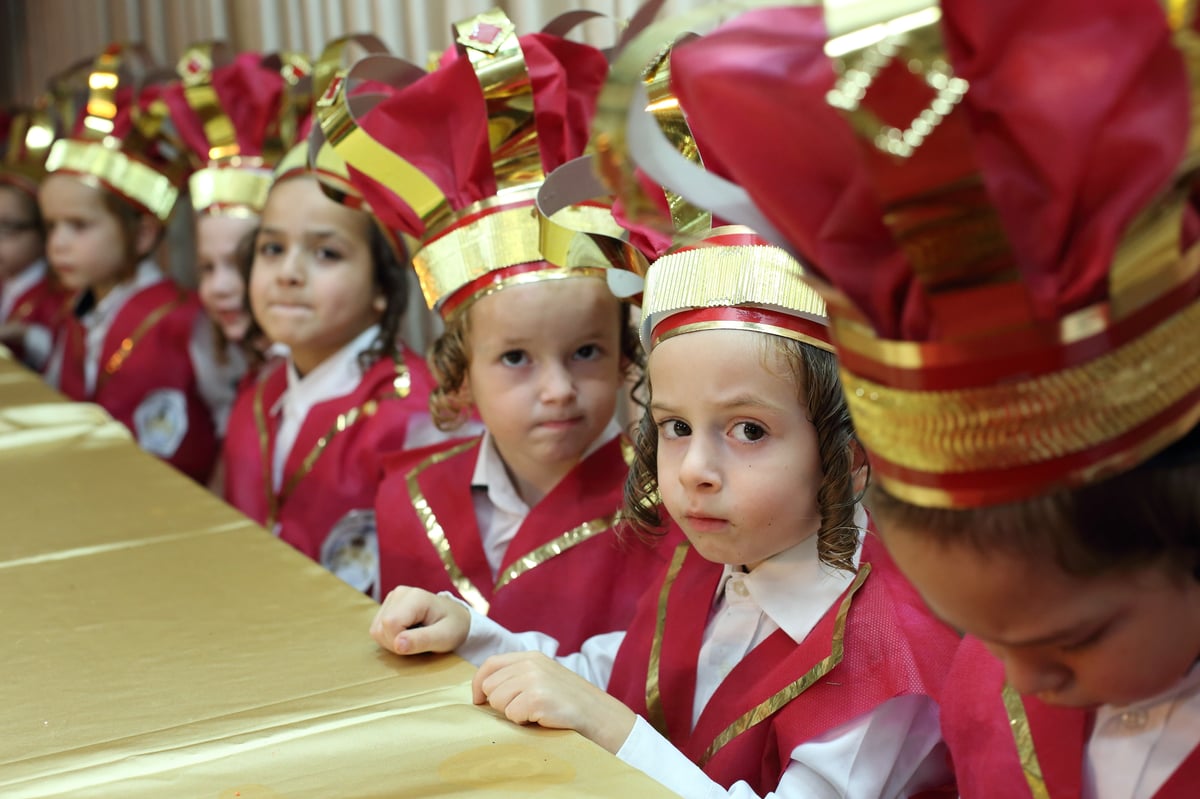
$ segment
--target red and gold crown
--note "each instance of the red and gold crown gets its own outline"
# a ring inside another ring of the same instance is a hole
[[[324,135],[349,165],[352,179],[373,206],[390,216],[388,224],[417,240],[413,259],[428,305],[447,317],[468,306],[472,300],[514,284],[584,275],[602,276],[607,263],[565,265],[548,261],[540,246],[541,226],[535,200],[546,173],[583,154],[596,99],[608,69],[603,52],[546,31],[519,37],[504,12],[493,10],[456,24],[458,54],[427,75],[397,60],[388,65],[359,63],[343,82],[334,85],[318,111]],[[567,208],[566,230],[595,230],[606,227],[617,235],[608,206],[593,202]],[[392,84],[388,92],[355,94],[345,89],[362,78]]]
[[[954,1],[904,1],[753,11],[675,53],[672,82],[691,123],[772,226],[772,240],[785,242],[815,274],[828,301],[850,409],[877,476],[890,493],[920,506],[963,507],[1002,503],[1096,480],[1136,465],[1195,427],[1200,414],[1200,219],[1191,201],[1200,140],[1193,97],[1200,86],[1200,52],[1193,3],[1169,3],[1168,14],[1156,0]]]
[[[268,60],[251,51],[232,56],[225,42],[205,42],[188,47],[177,68],[180,79],[166,89],[163,99],[170,111],[177,136],[181,139],[196,169],[188,180],[190,199],[197,213],[256,216],[260,214],[273,178],[272,170],[297,138],[297,123],[293,91],[311,70],[305,61],[285,55]]]
[[[76,116],[70,138],[59,138],[53,145],[45,163],[47,172],[64,172],[82,176],[125,198],[139,208],[165,221],[170,215],[187,173],[186,161],[168,136],[166,106],[160,101],[163,87],[158,84],[134,85],[153,68],[141,48],[112,44],[96,58],[89,73],[86,103]]]
[[[48,98],[44,98],[35,107],[17,108],[6,121],[0,142],[0,184],[15,186],[30,195],[36,197],[37,188],[45,173],[45,162],[56,136],[56,127],[50,111]]]

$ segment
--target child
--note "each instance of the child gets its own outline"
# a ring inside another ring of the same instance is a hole
[[[431,378],[420,360],[397,339],[406,300],[404,274],[395,239],[381,227],[346,179],[345,166],[327,146],[321,149],[313,167],[308,167],[308,142],[296,146],[280,165],[261,217],[250,275],[249,298],[256,321],[270,340],[286,346],[291,354],[264,367],[254,382],[242,388],[232,411],[223,455],[226,500],[363,592],[373,587],[377,568],[374,522],[370,514],[379,479],[378,454],[402,446],[414,417],[426,417]],[[358,208],[327,198],[323,183]]]
[[[687,535],[665,573],[649,585],[628,633],[595,637],[560,662],[611,693],[612,697],[527,648],[555,655],[555,642],[530,633],[514,634],[447,598],[400,588],[387,599],[371,628],[373,638],[398,654],[453,650],[482,666],[473,683],[476,702],[488,702],[514,721],[573,728],[684,796],[909,796],[948,777],[932,691],[939,683],[957,638],[923,611],[915,594],[861,529],[867,520],[855,501],[855,441],[821,317],[822,303],[801,283],[796,262],[741,229],[718,228],[705,248],[681,250],[656,261],[647,278],[642,333],[649,355],[650,412],[640,427],[638,462],[628,482],[627,509],[644,526],[659,526],[655,494]]]
[[[96,402],[132,430],[142,448],[164,459],[198,481],[206,480],[216,456],[217,442],[211,413],[201,394],[189,348],[200,307],[196,297],[167,280],[150,257],[160,239],[183,177],[183,169],[159,135],[163,124],[156,99],[160,87],[150,86],[136,98],[127,87],[130,52],[115,44],[97,58],[90,83],[92,96],[76,123],[74,138],[56,140],[47,161],[48,176],[39,189],[39,202],[47,230],[47,258],[58,279],[69,290],[80,293],[72,314],[56,344],[46,376],[70,398]]]
[[[245,52],[230,61],[225,45],[211,43],[190,47],[181,60],[180,81],[168,88],[164,96],[176,130],[198,168],[189,179],[189,194],[196,216],[198,294],[207,316],[194,340],[199,350],[197,361],[213,367],[200,376],[200,385],[214,411],[218,434],[223,437],[236,389],[249,367],[243,349],[251,324],[243,276],[237,260],[238,248],[247,237],[253,237],[272,181],[272,168],[294,142],[280,140],[281,118],[292,110],[284,71],[269,67],[257,53]]]
[[[442,430],[457,430],[475,411],[487,429],[483,435],[392,456],[376,503],[381,557],[381,595],[400,584],[452,591],[500,622],[549,632],[570,652],[591,635],[626,628],[641,590],[665,554],[650,542],[619,542],[613,531],[619,520],[629,445],[612,419],[627,370],[638,361],[637,344],[623,308],[604,283],[605,262],[564,268],[543,260],[534,197],[546,171],[582,153],[592,107],[608,65],[599,50],[545,34],[506,34],[488,43],[463,35],[463,54],[385,100],[364,117],[361,130],[378,137],[429,178],[453,210],[408,231],[423,242],[414,257],[427,300],[445,319],[445,332],[434,344],[429,359],[438,383],[430,406]],[[496,11],[457,25],[465,33],[512,30]],[[499,59],[515,69],[508,82],[480,88]],[[567,214],[603,216],[615,228],[606,209],[571,209]],[[510,137],[489,145],[488,129],[504,130],[508,120]],[[448,153],[438,149],[453,138],[473,145]],[[386,181],[383,168],[367,174]],[[363,191],[382,189],[367,182]]]
[[[726,32],[678,52],[676,80],[694,124],[724,137],[710,140],[723,162],[840,297],[837,323],[847,396],[880,483],[871,499],[885,544],[935,612],[967,633],[943,695],[943,722],[963,797],[1192,797],[1200,780],[1200,350],[1197,212],[1190,200],[1197,146],[1193,128],[1196,38],[1192,11],[1140,0],[1067,2],[945,3],[938,15],[883,24],[906,30],[903,40],[856,35],[825,42],[818,10],[747,16]],[[787,142],[721,125],[770,102]],[[754,48],[771,74],[719,55]],[[909,119],[924,120],[921,130],[886,130]]]
[[[33,370],[42,371],[48,361],[54,336],[65,318],[69,296],[49,275],[44,255],[44,229],[37,203],[37,187],[44,174],[44,162],[54,137],[54,126],[46,113],[27,108],[13,116],[6,146],[0,147],[4,159],[0,164],[0,341]]]

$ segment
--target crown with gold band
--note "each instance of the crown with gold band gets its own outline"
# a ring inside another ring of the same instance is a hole
[[[35,107],[14,109],[0,145],[0,184],[13,186],[32,196],[36,196],[38,186],[45,173],[45,161],[56,136],[56,127],[52,118],[48,98],[43,98]]]
[[[59,139],[53,144],[45,163],[47,172],[66,172],[97,182],[162,221],[169,218],[187,172],[187,164],[166,134],[166,106],[159,101],[162,87],[155,84],[137,88],[136,67],[147,73],[152,65],[142,49],[113,43],[97,57],[88,76],[88,94],[86,104],[78,115],[71,137]]]
[[[1200,86],[1200,52],[1193,3],[1121,0],[1006,3],[906,0],[753,11],[675,53],[673,85],[698,132],[773,228],[773,236],[802,258],[827,299],[851,412],[878,479],[895,497],[930,507],[970,507],[1008,502],[1090,482],[1133,467],[1187,433],[1200,419],[1200,217],[1190,200],[1200,149],[1195,97]],[[770,126],[733,124],[768,113]],[[725,188],[708,186],[709,197],[733,197]]]
[[[178,64],[179,81],[168,87],[163,98],[169,109],[175,129],[197,168],[189,179],[189,194],[196,213],[244,216],[260,215],[273,178],[272,169],[292,144],[296,136],[295,111],[289,94],[311,68],[291,57],[273,65],[254,52],[233,55],[225,42],[203,42],[188,47]]]
[[[355,97],[345,89],[363,76],[357,65],[317,109],[324,135],[350,167],[351,176],[375,208],[388,209],[394,226],[418,241],[413,259],[427,303],[447,318],[480,297],[511,285],[541,280],[601,274],[607,264],[563,265],[547,261],[540,245],[541,228],[535,198],[546,173],[583,153],[595,100],[608,65],[600,50],[561,38],[563,25],[521,38],[502,11],[494,9],[454,25],[458,55],[421,77],[394,64],[400,83],[382,94]],[[598,230],[609,210],[595,201],[572,211],[571,229]]]

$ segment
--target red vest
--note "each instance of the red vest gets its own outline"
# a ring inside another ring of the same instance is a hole
[[[760,794],[776,789],[796,746],[861,716],[893,698],[916,693],[936,697],[958,640],[953,632],[933,618],[872,536],[867,537],[858,576],[799,645],[780,629],[754,648],[724,679],[692,728],[697,663],[711,605],[723,571],[723,564],[708,562],[686,544],[678,546],[671,567],[648,589],[614,663],[608,691],[645,718],[714,780],[727,788],[743,779]],[[656,672],[651,669],[654,654],[658,660]]]
[[[218,443],[210,410],[200,394],[189,350],[195,318],[203,312],[196,294],[184,290],[167,280],[140,289],[119,308],[106,334],[101,351],[96,386],[88,395],[84,376],[85,328],[73,315],[67,319],[63,334],[66,338],[59,390],[72,399],[98,403],[135,434],[144,448],[154,451],[143,434],[156,425],[155,414],[186,416],[186,431],[172,454],[164,456],[165,460],[198,482],[206,482],[217,457]]]
[[[427,413],[432,379],[423,361],[407,348],[396,358],[379,358],[350,393],[314,405],[303,422],[283,468],[279,497],[274,490],[271,474],[274,449],[281,415],[270,412],[287,388],[286,359],[280,359],[263,366],[254,381],[243,385],[231,411],[223,456],[226,501],[269,529],[279,524],[279,537],[319,563],[329,531],[352,510],[371,510],[381,475],[380,454],[403,447],[410,416]],[[395,382],[402,373],[408,376],[407,390],[398,390]]]
[[[386,462],[386,474],[376,501],[381,565],[381,597],[399,584],[455,593],[508,629],[540,631],[559,640],[561,654],[573,652],[590,636],[625,629],[647,582],[662,568],[671,545],[647,544],[629,535],[618,537],[612,529],[623,503],[623,485],[629,468],[622,452],[628,444],[621,436],[604,445],[575,467],[529,512],[508,547],[495,580],[486,559],[474,507],[471,483],[482,439],[476,437],[394,455]]]
[[[1008,799],[1030,799],[1035,796],[1023,762],[1040,770],[1042,784],[1050,799],[1079,799],[1082,794],[1082,775],[1090,724],[1089,712],[1045,704],[1032,697],[1008,697],[1010,705],[1006,707],[1004,667],[977,639],[965,638],[954,660],[943,694],[942,719],[943,733],[955,765],[962,799],[1001,797]],[[1156,799],[1194,799],[1200,789],[1200,746],[1196,747],[1155,795]],[[1014,732],[1028,726],[1030,744],[1019,751]]]
[[[7,319],[0,319],[0,322],[17,323],[30,327],[39,327],[45,329],[52,341],[58,338],[70,315],[72,293],[52,282],[43,276],[23,292],[13,303],[12,310]],[[27,359],[20,342],[15,342],[10,345],[16,357],[32,367]],[[44,371],[46,364],[41,364],[41,371]]]

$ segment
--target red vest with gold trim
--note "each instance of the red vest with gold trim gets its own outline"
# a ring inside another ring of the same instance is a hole
[[[648,589],[616,659],[608,691],[659,728],[670,741],[717,782],[727,788],[742,779],[761,795],[776,788],[790,762],[791,752],[801,744],[865,714],[893,698],[916,693],[936,697],[958,641],[954,632],[933,618],[872,536],[866,537],[861,564],[871,566],[860,586],[857,579],[834,603],[800,645],[780,629],[754,648],[724,679],[692,728],[697,661],[723,565],[707,561],[687,545],[677,553],[677,573],[672,582],[669,570]],[[653,652],[658,658],[658,701],[649,708],[647,686]],[[839,663],[822,663],[838,650],[839,626],[842,656]],[[660,638],[655,634],[660,611],[666,611]],[[756,709],[764,719],[751,725],[747,716]],[[808,688],[796,693],[804,677],[813,680]],[[848,601],[844,625],[839,625],[839,612]]]
[[[527,515],[508,547],[495,580],[485,555],[473,500],[471,484],[481,439],[477,437],[396,454],[386,462],[386,476],[376,501],[381,565],[381,596],[400,584],[435,591],[451,591],[510,630],[543,632],[558,640],[560,654],[574,652],[590,636],[626,629],[644,587],[662,567],[673,544],[645,543],[631,535],[617,536],[611,526],[623,503],[623,489],[628,467],[623,455],[624,438],[618,437],[596,450],[560,481]]]
[[[282,472],[282,497],[275,501],[271,477],[272,461],[281,414],[271,412],[287,387],[286,360],[281,358],[263,367],[255,380],[243,385],[231,411],[223,454],[225,500],[268,529],[278,524],[279,537],[314,560],[322,562],[322,550],[333,527],[352,510],[372,510],[381,475],[381,453],[402,448],[411,415],[428,413],[428,398],[434,383],[424,363],[415,353],[405,347],[400,366],[390,357],[379,358],[350,393],[314,405],[301,425]],[[400,397],[395,386],[398,368],[408,372],[409,386],[407,395]],[[317,455],[306,468],[305,461]]]
[[[30,327],[39,327],[46,330],[52,341],[59,337],[70,315],[71,307],[72,293],[53,283],[43,276],[24,291],[13,303],[12,310],[7,319],[0,319],[0,323],[17,323]],[[10,347],[16,357],[32,367],[27,359],[20,342],[11,342]],[[46,364],[42,364],[40,371],[44,371]]]
[[[1088,712],[1048,705],[1030,697],[1020,699],[1031,734],[1032,749],[1020,753],[1003,697],[1005,682],[1003,664],[976,639],[965,638],[954,660],[943,694],[942,727],[958,776],[959,789],[963,799],[989,799],[993,797],[1031,799],[1034,795],[1021,760],[1036,758],[1048,796],[1054,799],[1079,799],[1082,795],[1082,776],[1090,723]],[[1155,799],[1193,799],[1200,789],[1200,744],[1155,794]]]
[[[102,345],[95,389],[89,396],[84,379],[85,329],[72,315],[66,321],[64,354],[59,389],[71,399],[98,403],[133,432],[144,449],[154,451],[143,435],[158,423],[153,417],[154,412],[186,414],[186,430],[174,451],[163,459],[197,481],[205,483],[217,457],[218,443],[210,410],[200,394],[189,350],[195,319],[203,311],[196,295],[164,280],[137,291],[116,312]]]

